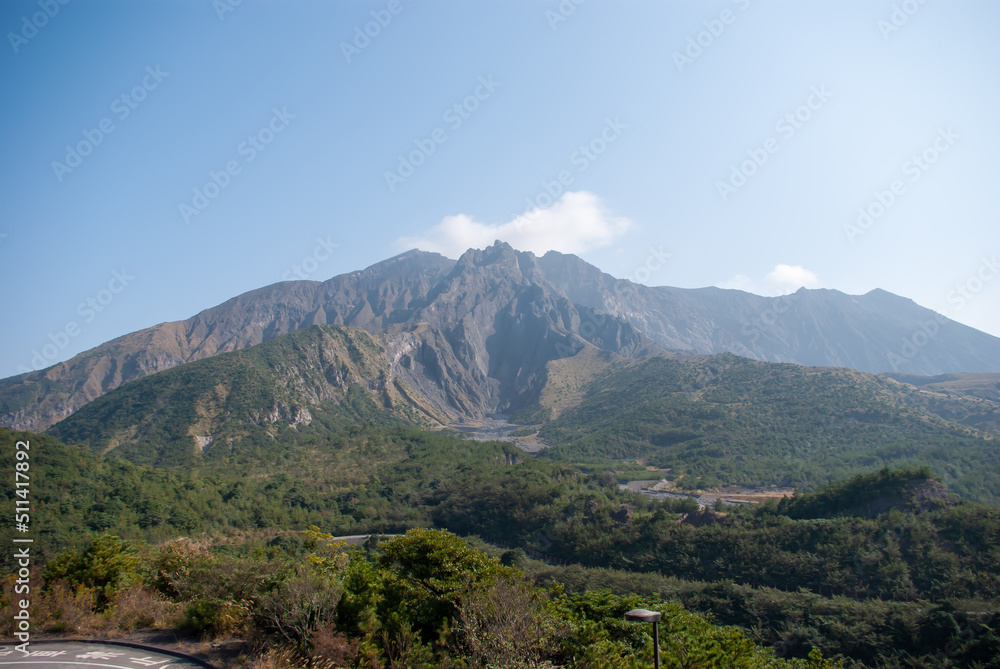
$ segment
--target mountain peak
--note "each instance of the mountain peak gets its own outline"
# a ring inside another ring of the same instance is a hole
[[[903,301],[910,303],[914,303],[912,299],[885,290],[880,288],[875,288],[864,294],[864,297],[869,298],[890,300]]]
[[[471,248],[461,255],[457,263],[460,268],[480,268],[492,265],[499,265],[501,269],[509,269],[520,275],[518,258],[522,254],[507,243],[497,239],[493,244],[482,249]]]
[[[651,342],[665,350],[709,354],[728,352],[750,358],[815,366],[847,367],[862,371],[934,375],[956,372],[1000,372],[1000,339],[941,317],[909,300],[877,288],[862,298],[827,289],[802,289],[788,301],[717,288],[687,289],[647,286],[617,279],[574,255],[550,251],[539,257],[499,240],[483,249],[468,249],[457,262],[436,253],[413,249],[362,269],[323,282],[287,281],[244,293],[181,322],[165,323],[115,339],[51,368],[0,381],[0,425],[41,430],[123,383],[178,365],[248,347],[311,325],[342,325],[386,335],[414,332],[420,322],[435,328],[437,340],[419,339],[419,352],[405,353],[439,388],[466,386],[450,393],[484,408],[495,405],[500,397],[516,397],[509,387],[537,388],[552,351],[579,351],[581,346],[594,346],[607,352],[634,351]]]
[[[398,278],[414,274],[430,273],[431,275],[446,273],[450,271],[455,262],[438,253],[425,251],[414,248],[384,260],[375,263],[363,269],[334,277],[323,283],[329,286],[335,285],[346,277],[361,277],[369,279],[382,279],[390,276]]]

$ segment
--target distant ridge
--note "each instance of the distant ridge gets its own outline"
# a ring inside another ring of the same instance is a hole
[[[517,408],[532,402],[542,386],[545,363],[589,347],[627,358],[673,351],[704,354],[729,352],[759,360],[924,375],[1000,372],[1000,339],[952,321],[903,298],[879,289],[856,297],[833,290],[801,290],[790,296],[771,298],[717,288],[687,289],[645,286],[612,277],[575,256],[551,252],[539,257],[498,242],[484,250],[468,250],[458,261],[414,249],[366,268],[324,281],[286,281],[245,293],[183,321],[165,323],[120,337],[47,369],[0,380],[0,426],[41,431],[124,383],[164,369],[247,347],[313,324],[345,325],[396,337],[402,347],[396,352],[424,370],[412,377],[454,388],[439,411],[466,416]]]

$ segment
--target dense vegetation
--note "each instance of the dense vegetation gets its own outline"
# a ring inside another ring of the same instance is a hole
[[[156,542],[194,532],[227,535],[272,529],[303,529],[314,524],[341,535],[365,532],[395,533],[430,523],[432,499],[440,503],[439,488],[458,477],[505,470],[524,454],[508,444],[473,442],[410,428],[366,425],[301,438],[282,447],[253,450],[256,460],[237,452],[212,460],[202,460],[199,467],[155,468],[112,457],[101,458],[49,436],[0,429],[0,452],[11,463],[16,440],[31,440],[32,497],[38,549],[44,556],[85,541],[87,533],[111,532],[120,536]],[[565,468],[531,461],[522,466],[526,478],[548,479],[545,473]],[[5,510],[12,505],[12,486],[2,491]]]
[[[107,535],[99,536],[84,549],[60,554],[45,569],[42,595],[36,595],[35,625],[72,632],[128,628],[154,623],[179,625],[195,633],[241,635],[263,652],[255,666],[372,667],[598,667],[632,669],[649,665],[652,653],[649,626],[624,622],[624,612],[642,605],[663,613],[661,655],[665,667],[725,666],[745,669],[831,667],[815,650],[809,660],[786,660],[748,640],[740,630],[718,626],[659,598],[598,592],[567,594],[559,586],[545,590],[527,581],[522,571],[472,548],[451,533],[419,529],[364,550],[347,551],[329,535],[311,529],[303,538],[292,536],[237,551],[213,551],[188,541],[172,542],[157,548]],[[6,580],[0,633],[10,634],[10,579]]]
[[[589,592],[604,589],[617,594],[650,593],[709,615],[715,623],[740,626],[757,643],[772,647],[780,657],[802,657],[816,647],[827,657],[842,656],[847,667],[995,667],[1000,650],[1000,636],[996,633],[997,605],[983,606],[969,602],[916,602],[823,596],[807,592],[741,585],[729,581],[705,582],[601,568],[553,565],[525,558],[517,561],[534,581],[544,587],[556,584],[573,592]]]
[[[917,470],[860,477],[831,493],[823,492],[750,511],[733,510],[725,515],[709,511],[686,514],[682,523],[668,507],[639,499],[623,501],[620,492],[605,489],[602,497],[591,494],[550,495],[550,501],[539,503],[539,493],[523,480],[503,477],[495,488],[478,486],[473,479],[446,488],[447,503],[435,508],[435,519],[443,526],[467,533],[492,531],[492,536],[580,565],[657,573],[695,581],[729,581],[750,586],[894,600],[1000,600],[1000,509],[969,503],[954,504],[953,496],[938,493],[939,483],[928,479],[929,472]],[[847,507],[837,499],[855,500],[857,508]],[[875,500],[869,488],[884,492]]]
[[[225,544],[217,552],[262,537],[274,543],[259,550],[277,560],[279,551],[298,551],[306,545],[287,534],[314,526],[336,535],[376,532],[394,534],[434,525],[464,535],[477,535],[573,567],[532,567],[528,571],[546,586],[562,583],[585,598],[604,598],[595,591],[608,587],[625,599],[608,599],[602,615],[619,621],[622,606],[655,592],[650,607],[678,600],[692,610],[713,614],[718,622],[740,626],[752,640],[776,647],[787,657],[806,658],[813,647],[846,660],[849,666],[892,667],[997,666],[982,662],[998,653],[989,621],[1000,600],[1000,509],[957,500],[926,470],[883,471],[756,509],[698,512],[691,500],[662,502],[620,490],[616,472],[598,468],[587,474],[565,464],[531,458],[507,444],[474,442],[404,427],[370,425],[302,437],[278,452],[264,452],[257,463],[238,454],[183,469],[156,469],[115,458],[101,458],[47,436],[0,430],[3,457],[11,462],[14,440],[31,439],[33,523],[40,558],[50,564],[49,579],[73,581],[72,559],[55,555],[73,548],[78,559],[95,538],[109,532],[150,551],[164,551],[178,535]],[[141,581],[172,602],[183,602],[192,627],[211,631],[213,616],[242,621],[244,593],[201,596],[165,590],[147,577]],[[369,649],[391,665],[389,637],[375,635],[337,615],[343,643]],[[348,610],[360,595],[349,571],[336,575],[337,611]],[[60,602],[92,600],[97,609],[115,598],[82,581],[89,591],[56,590]],[[573,620],[572,597],[552,592],[544,599],[572,607],[557,615]],[[441,662],[434,635],[424,625],[420,642]],[[250,552],[226,567],[237,575],[256,558]],[[393,611],[378,609],[373,599],[366,604],[384,624]],[[356,565],[387,566],[372,554]],[[513,551],[503,562],[528,565]],[[570,662],[551,647],[553,661]],[[292,566],[309,561],[283,556]]]
[[[721,485],[790,485],[810,490],[880,467],[930,466],[958,495],[984,502],[1000,502],[1000,460],[997,456],[997,437],[911,407],[914,403],[893,380],[851,371],[762,363],[729,354],[704,358],[672,359],[662,357],[607,370],[590,383],[581,402],[541,428],[538,435],[557,446],[544,452],[545,457],[581,464],[633,460],[668,469],[690,488],[711,488]]]
[[[690,489],[735,485],[788,485],[810,490],[884,467],[930,466],[954,492],[968,499],[993,503],[1000,501],[999,433],[994,431],[1000,412],[989,377],[937,383],[928,391],[884,377],[847,370],[760,362],[732,355],[651,358],[628,363],[588,349],[549,363],[537,401],[515,413],[516,421],[541,425],[538,437],[556,447],[544,451],[544,457],[586,467],[641,463],[670,470],[679,487]],[[213,461],[248,464],[276,458],[303,439],[348,430],[359,424],[424,426],[444,418],[425,396],[405,384],[393,371],[390,355],[377,337],[355,328],[324,325],[304,328],[249,348],[195,361],[128,383],[80,408],[48,431],[65,442],[157,467],[197,467]],[[428,388],[449,388],[448,400],[463,407],[462,392],[444,371]]]

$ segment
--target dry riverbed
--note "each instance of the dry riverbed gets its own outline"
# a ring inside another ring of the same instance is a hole
[[[630,481],[626,483],[620,484],[620,488],[637,492],[659,499],[668,498],[682,499],[690,497],[696,499],[700,508],[711,507],[719,500],[728,505],[758,504],[769,499],[779,499],[794,494],[794,488],[773,486],[764,488],[751,488],[735,486],[725,487],[718,490],[706,490],[682,491],[677,488],[674,481],[665,478],[658,481]]]
[[[469,438],[479,441],[505,441],[511,443],[529,453],[536,453],[543,449],[552,445],[538,438],[537,433],[524,436],[514,436],[510,433],[520,430],[524,430],[526,426],[509,423],[503,415],[494,415],[475,421],[470,421],[449,425],[450,428],[461,432]]]

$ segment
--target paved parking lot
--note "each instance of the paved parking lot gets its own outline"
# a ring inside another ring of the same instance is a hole
[[[166,651],[115,643],[80,641],[61,641],[57,642],[31,642],[27,655],[15,649],[15,645],[8,643],[0,646],[0,667],[30,667],[34,669],[81,669],[91,667],[109,669],[138,669],[147,668],[162,669],[166,667],[177,669],[204,669],[212,666],[197,659]]]

